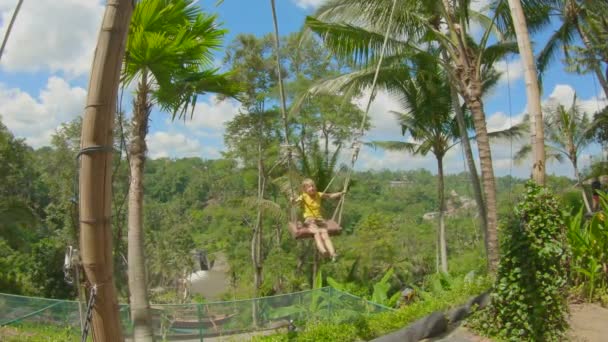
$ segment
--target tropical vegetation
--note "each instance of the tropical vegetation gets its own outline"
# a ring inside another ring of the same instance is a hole
[[[605,161],[583,168],[582,155],[608,140],[607,109],[598,108],[597,114],[584,112],[576,95],[570,104],[560,99],[541,108],[538,81],[561,50],[566,70],[592,74],[606,91],[608,7],[602,2],[581,0],[494,0],[481,9],[470,1],[358,0],[328,0],[303,22],[301,32],[279,35],[274,1],[270,1],[276,31],[262,36],[240,33],[227,43],[219,17],[203,10],[192,0],[143,0],[136,2],[124,41],[112,35],[115,50],[125,49],[125,57],[98,49],[94,71],[111,66],[117,77],[106,71],[107,93],[133,90],[132,109],[124,111],[122,101],[88,105],[85,116],[58,126],[48,146],[33,148],[0,121],[0,286],[1,293],[75,300],[82,282],[90,295],[101,276],[116,284],[101,289],[93,320],[98,332],[115,324],[114,336],[121,336],[115,302],[129,302],[131,326],[126,330],[137,342],[157,339],[158,315],[152,314],[151,303],[187,304],[221,300],[232,301],[325,288],[372,302],[388,312],[368,316],[352,310],[325,321],[323,314],[331,314],[332,296],[314,295],[309,303],[295,303],[268,311],[258,300],[245,310],[255,328],[263,328],[269,321],[290,318],[299,329],[258,340],[369,340],[401,328],[422,316],[466,301],[471,296],[491,289],[493,303],[474,317],[471,324],[478,332],[498,339],[559,340],[565,337],[568,298],[608,303],[608,198],[603,194],[599,212],[589,211],[587,179],[605,174]],[[149,157],[147,142],[152,116],[165,114],[188,125],[194,115],[206,115],[195,110],[198,99],[209,94],[235,105],[236,110],[224,126],[224,150],[218,159]],[[299,213],[288,199],[298,193],[302,178],[313,178],[320,190],[347,192],[338,204],[323,202],[324,214],[339,221],[343,235],[333,238],[340,255],[336,262],[326,262],[310,240],[294,240],[286,229]],[[523,59],[529,107],[523,123],[501,132],[490,132],[484,102],[504,75],[498,69],[508,56],[519,53]],[[410,157],[433,155],[438,170],[365,170],[354,167],[361,149],[374,154],[373,148],[404,152],[404,169]],[[491,149],[499,144],[493,137],[506,138],[522,147],[514,158],[521,161],[532,155],[531,180],[495,175]],[[397,100],[400,107],[390,113],[403,139],[367,139],[364,134],[373,128],[368,109],[381,92]],[[192,291],[188,280],[202,265],[193,256],[209,255],[208,266],[226,262],[224,292],[210,299]],[[75,338],[72,329],[36,328],[24,321],[6,330],[9,338]],[[80,246],[86,273],[80,280],[63,268],[66,245]],[[534,60],[529,40],[555,23],[557,27]],[[571,161],[574,177],[551,176],[551,159]],[[462,147],[464,168],[446,165],[446,158]],[[96,193],[103,192],[112,207],[94,206]],[[103,171],[108,182],[95,183],[90,176]],[[101,138],[94,134],[96,123],[107,133]],[[82,219],[82,211],[107,216]],[[103,29],[99,44],[109,39]],[[113,313],[112,323],[102,317]],[[101,57],[115,58],[105,64]]]

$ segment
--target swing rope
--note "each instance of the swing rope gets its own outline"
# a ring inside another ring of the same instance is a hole
[[[396,0],[393,0],[389,20],[377,66],[375,72],[369,97],[363,117],[360,124],[359,130],[355,135],[353,143],[353,153],[351,159],[351,164],[344,182],[343,189],[343,193],[331,219],[340,225],[345,199],[345,194],[351,179],[353,170],[359,154],[361,142],[358,139],[364,135],[365,126],[371,105],[374,98],[379,73],[384,56],[393,19],[396,4]],[[289,138],[289,131],[286,104],[286,100],[281,72],[279,46],[279,33],[275,2],[274,0],[270,0],[272,12],[275,36],[274,42],[276,53],[278,82],[280,95],[281,107],[280,106],[283,121],[286,146],[287,146],[287,160],[288,172],[291,171],[292,153]],[[291,221],[296,221],[296,215],[290,199],[288,206],[289,206]],[[290,173],[289,177],[290,198],[294,198],[293,181]],[[326,189],[331,185],[336,176],[334,176],[327,186]]]
[[[382,47],[376,68],[371,88],[370,95],[368,99],[365,111],[360,124],[359,131],[355,134],[352,146],[353,147],[353,151],[351,159],[351,165],[347,172],[342,191],[343,195],[341,197],[332,217],[332,219],[340,225],[345,201],[346,197],[346,193],[348,189],[354,167],[359,155],[361,144],[360,137],[363,137],[365,130],[365,126],[371,105],[372,102],[375,96],[375,92],[380,69],[382,64],[392,24],[396,4],[396,0],[393,0],[392,6],[386,31]]]
[[[280,45],[279,40],[279,33],[275,2],[274,0],[270,0],[272,13],[275,37],[274,42],[276,52],[277,70],[278,81],[280,97],[280,108],[283,121],[286,146],[286,153],[288,176],[290,196],[288,203],[291,221],[296,221],[296,214],[295,209],[292,204],[291,198],[294,198],[294,187],[291,173],[292,151],[289,139],[289,131],[286,104],[286,99],[283,85],[283,81],[281,71],[280,53],[279,49]]]

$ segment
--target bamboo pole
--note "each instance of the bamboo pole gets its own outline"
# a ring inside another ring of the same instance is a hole
[[[79,187],[80,191],[79,213],[80,217],[80,245],[82,262],[89,285],[98,287],[92,318],[93,341],[123,341],[115,286],[113,276],[111,216],[113,124],[122,62],[124,57],[127,32],[134,5],[133,0],[108,0],[100,29],[91,72],[81,134],[80,171]]]

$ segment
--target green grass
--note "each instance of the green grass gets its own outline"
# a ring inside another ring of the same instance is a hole
[[[68,328],[63,328],[52,326],[36,324],[28,324],[24,323],[22,324],[0,327],[0,341],[7,342],[73,342],[80,341],[80,332],[78,329]],[[88,340],[92,341],[90,336]]]

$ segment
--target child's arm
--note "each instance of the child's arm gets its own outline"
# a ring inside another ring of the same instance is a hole
[[[302,195],[299,196],[294,198],[295,197],[290,197],[290,201],[292,204],[296,204],[301,202],[302,200]]]
[[[346,192],[338,192],[334,193],[323,193],[323,197],[325,198],[334,199],[342,197],[345,193]]]

